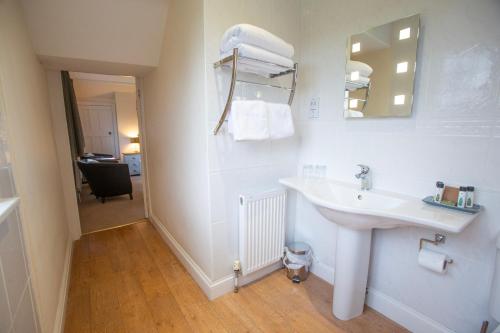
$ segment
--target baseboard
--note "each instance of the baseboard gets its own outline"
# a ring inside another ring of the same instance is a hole
[[[312,265],[311,268],[311,273],[332,285],[334,284],[334,268],[331,267],[320,262],[315,260]]]
[[[428,333],[453,333],[453,331],[432,319],[391,297],[372,288],[368,288],[368,293],[366,301],[366,304],[372,308],[411,331],[417,333],[423,332]]]
[[[149,218],[166,243],[174,253],[178,259],[179,259],[186,269],[201,288],[210,300],[214,298],[211,297],[213,284],[211,280],[183,248],[175,239],[166,228],[155,215],[151,213]]]
[[[410,307],[387,295],[375,289],[368,287],[368,292],[366,300],[366,304],[373,309],[381,313],[392,320],[411,331],[417,333],[423,332],[428,333],[452,333],[454,332],[441,324]],[[333,285],[334,279],[334,268],[315,260],[311,269],[312,273],[320,278]]]
[[[62,280],[62,281],[59,293],[59,298],[57,310],[55,320],[53,333],[60,333],[64,332],[64,325],[66,309],[67,299],[69,288],[71,268],[71,263],[73,247],[73,243],[72,239],[69,239],[66,250]]]
[[[212,300],[229,292],[233,292],[234,284],[233,275],[228,275],[213,282],[175,239],[155,215],[151,213],[149,218],[164,240],[184,266],[189,273],[210,300]],[[240,284],[241,286],[252,282],[265,276],[282,267],[281,261],[276,263],[258,271],[240,278]]]

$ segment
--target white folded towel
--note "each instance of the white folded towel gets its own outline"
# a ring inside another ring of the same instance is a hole
[[[288,104],[276,103],[267,103],[267,106],[269,118],[269,127],[270,139],[279,139],[288,137],[293,136],[294,132],[294,127],[292,114],[290,106]]]
[[[346,68],[346,73],[350,74],[351,73],[357,71],[358,71],[360,76],[363,76],[368,77],[372,74],[373,70],[372,67],[365,63],[358,61],[349,60],[347,63]]]
[[[261,140],[274,139],[279,139],[291,136],[294,134],[293,118],[289,104],[269,103],[259,100],[241,100],[239,101],[233,101],[232,104],[228,122],[228,131],[232,134],[235,141]]]
[[[244,43],[240,43],[234,46],[238,48],[238,52],[239,56],[244,57],[256,59],[271,63],[277,64],[286,67],[293,67],[294,63],[291,59],[255,46],[249,45]],[[233,54],[232,48],[229,52],[222,53],[221,56],[223,58]],[[263,63],[264,67],[267,65]],[[240,61],[244,62],[244,59]]]
[[[268,112],[265,102],[260,100],[241,100],[232,102],[231,111],[229,116],[228,125],[229,133],[233,134],[234,140],[236,141],[251,140],[264,140],[269,139]]]
[[[243,43],[259,47],[287,58],[292,58],[294,54],[294,50],[293,46],[271,33],[261,28],[248,24],[239,24],[229,28],[224,34],[222,39],[220,48],[221,54],[229,52],[239,44]]]
[[[273,67],[265,64],[257,63],[254,61],[249,60],[245,59],[243,59],[239,61],[238,66],[238,71],[247,73],[256,74],[265,77],[270,77],[271,74],[278,74],[283,71],[279,69],[281,68],[275,66]]]
[[[353,80],[350,74],[346,74],[345,79],[347,81],[363,84],[366,84],[370,82],[370,78],[368,77],[363,76],[359,76],[359,77]]]
[[[353,118],[364,117],[364,116],[363,112],[355,110],[354,110],[349,109],[344,111],[344,117],[347,118]]]

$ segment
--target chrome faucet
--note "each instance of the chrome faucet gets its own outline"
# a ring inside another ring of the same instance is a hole
[[[371,188],[371,176],[370,169],[367,165],[358,164],[358,165],[361,169],[361,171],[355,175],[356,178],[361,180],[361,190],[370,190]]]

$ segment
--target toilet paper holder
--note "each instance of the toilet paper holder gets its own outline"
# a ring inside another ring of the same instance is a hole
[[[444,244],[446,240],[446,236],[442,234],[437,233],[434,237],[434,240],[427,239],[425,238],[421,238],[420,241],[419,246],[419,250],[422,250],[424,243],[430,243],[434,245]],[[448,258],[447,261],[448,264],[452,264],[454,259]]]

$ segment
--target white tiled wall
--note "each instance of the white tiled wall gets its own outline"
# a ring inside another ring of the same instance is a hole
[[[301,142],[299,157],[299,171],[303,164],[327,164],[329,178],[354,182],[358,162],[372,167],[374,187],[405,193],[418,197],[433,193],[435,181],[476,186],[478,202],[485,206],[485,212],[460,235],[449,234],[446,243],[438,249],[448,254],[455,260],[447,275],[437,275],[416,265],[419,237],[432,237],[432,230],[410,228],[374,231],[369,281],[369,287],[391,297],[454,331],[461,332],[474,332],[479,330],[482,320],[490,319],[487,307],[495,253],[495,239],[500,230],[500,115],[500,9],[498,1],[395,1],[384,0],[356,2],[317,0],[301,0],[301,78],[299,85]],[[348,35],[415,13],[421,13],[421,37],[418,54],[413,116],[403,119],[344,119],[342,113],[343,103],[345,48]],[[322,272],[328,272],[325,266],[333,269],[336,227],[316,213],[308,202],[298,198],[295,238],[306,240],[313,245]],[[321,97],[320,120],[307,120],[307,110],[310,97]]]
[[[0,221],[0,332],[33,333],[38,332],[36,316],[31,291],[31,283],[29,270],[26,259],[21,225],[17,208],[16,208],[4,219]],[[4,128],[3,100],[0,90],[0,200],[15,197],[16,193],[13,181],[9,159],[8,145]]]
[[[36,319],[31,292],[31,286],[29,273],[26,262],[21,233],[18,213],[15,210],[10,216],[0,224],[0,328],[0,332],[32,333],[37,331]]]
[[[298,137],[283,140],[260,142],[234,142],[226,130],[226,124],[219,135],[213,136],[212,131],[223,109],[227,92],[228,72],[214,71],[212,64],[219,59],[219,44],[224,31],[232,25],[240,23],[250,23],[268,30],[294,45],[298,52],[299,34],[299,0],[270,0],[249,1],[205,0],[205,28],[207,92],[207,107],[208,117],[207,126],[211,207],[213,250],[212,257],[214,263],[212,277],[214,281],[232,273],[232,261],[237,258],[238,195],[247,191],[264,190],[279,187],[278,178],[296,174]],[[258,90],[265,100],[286,102],[289,95],[275,89],[256,89],[249,86],[237,86],[235,98],[254,99]],[[289,204],[289,218],[293,221],[294,209],[294,199]],[[293,107],[294,116],[298,118],[298,109]],[[283,79],[283,85],[288,82]]]

